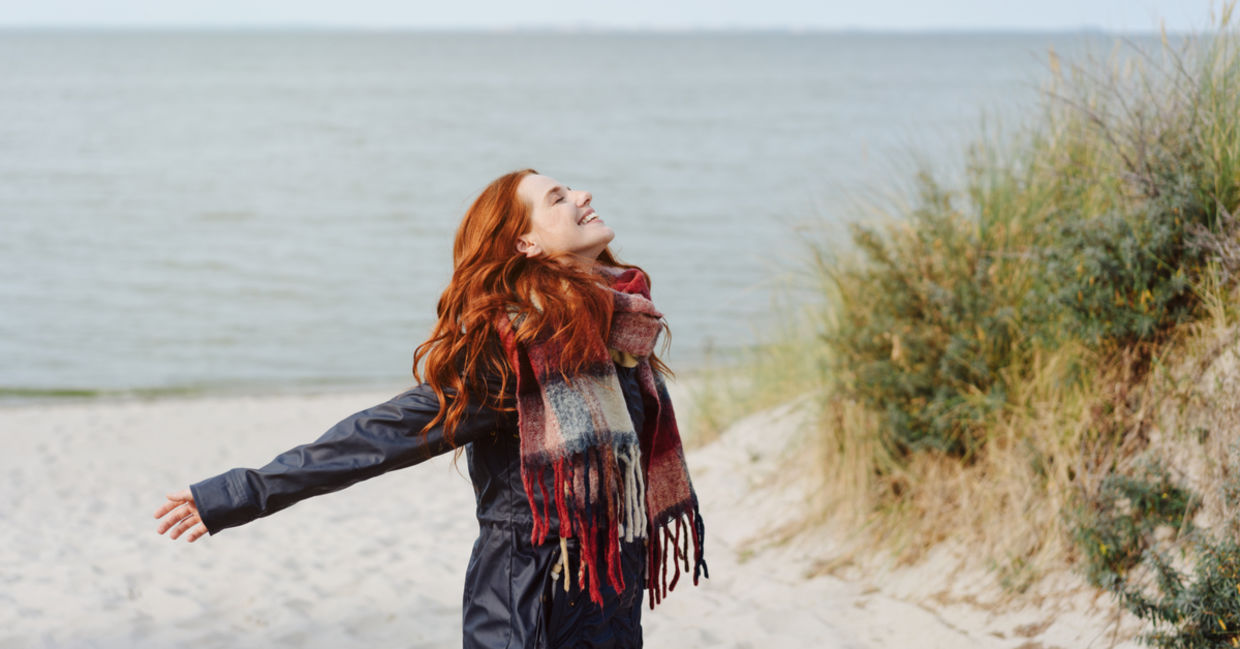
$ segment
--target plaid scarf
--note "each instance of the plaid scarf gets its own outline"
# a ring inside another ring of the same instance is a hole
[[[543,545],[549,531],[551,507],[556,507],[561,545],[568,538],[577,538],[582,552],[577,579],[601,607],[600,570],[617,593],[626,588],[620,566],[620,540],[647,539],[646,585],[652,609],[678,583],[682,562],[687,573],[690,568],[689,543],[694,548],[693,579],[695,586],[702,574],[709,576],[703,556],[704,527],[685,461],[671,401],[661,376],[653,370],[648,360],[660,330],[662,314],[654,308],[644,274],[636,269],[600,268],[610,284],[614,307],[607,340],[597,339],[584,370],[570,377],[561,372],[559,347],[548,342],[517,345],[514,328],[520,324],[516,314],[500,315],[495,325],[516,378],[522,479],[534,517],[532,543]],[[640,433],[634,430],[609,348],[624,358],[635,358],[646,416]],[[553,499],[545,492],[544,479],[549,471],[553,477]],[[542,493],[542,511],[537,510],[535,489]],[[669,560],[675,568],[670,584],[667,576]],[[601,555],[606,566],[596,565]],[[606,543],[600,556],[599,543]]]

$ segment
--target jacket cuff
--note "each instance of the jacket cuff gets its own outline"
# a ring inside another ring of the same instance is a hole
[[[253,509],[244,480],[237,474],[245,469],[234,469],[191,485],[190,489],[200,516],[209,533],[213,535],[223,529],[244,524],[254,517],[248,511]]]

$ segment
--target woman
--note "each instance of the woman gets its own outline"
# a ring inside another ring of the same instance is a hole
[[[429,339],[414,353],[415,388],[343,420],[316,441],[285,452],[261,469],[234,469],[171,495],[156,512],[159,533],[191,541],[275,512],[309,497],[464,447],[475,491],[480,532],[469,561],[464,592],[464,647],[640,647],[642,588],[653,607],[691,567],[695,585],[707,569],[702,557],[703,525],[685,463],[672,407],[661,376],[667,371],[652,350],[664,321],[650,301],[647,276],[639,268],[618,262],[608,248],[615,232],[593,211],[589,192],[572,190],[528,168],[499,177],[480,194],[464,217],[454,241],[454,274],[438,305],[438,321]]]

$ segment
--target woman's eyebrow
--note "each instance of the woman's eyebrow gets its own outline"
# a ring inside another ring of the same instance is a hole
[[[544,204],[554,192],[559,191],[564,192],[566,188],[558,185],[548,190],[544,195]]]

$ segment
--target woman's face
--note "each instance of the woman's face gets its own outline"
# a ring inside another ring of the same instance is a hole
[[[590,205],[592,198],[590,192],[573,190],[546,176],[533,174],[523,177],[517,188],[517,195],[530,207],[531,229],[519,237],[516,243],[517,251],[529,257],[568,253],[592,260],[596,259],[614,238],[614,231],[599,218]]]

